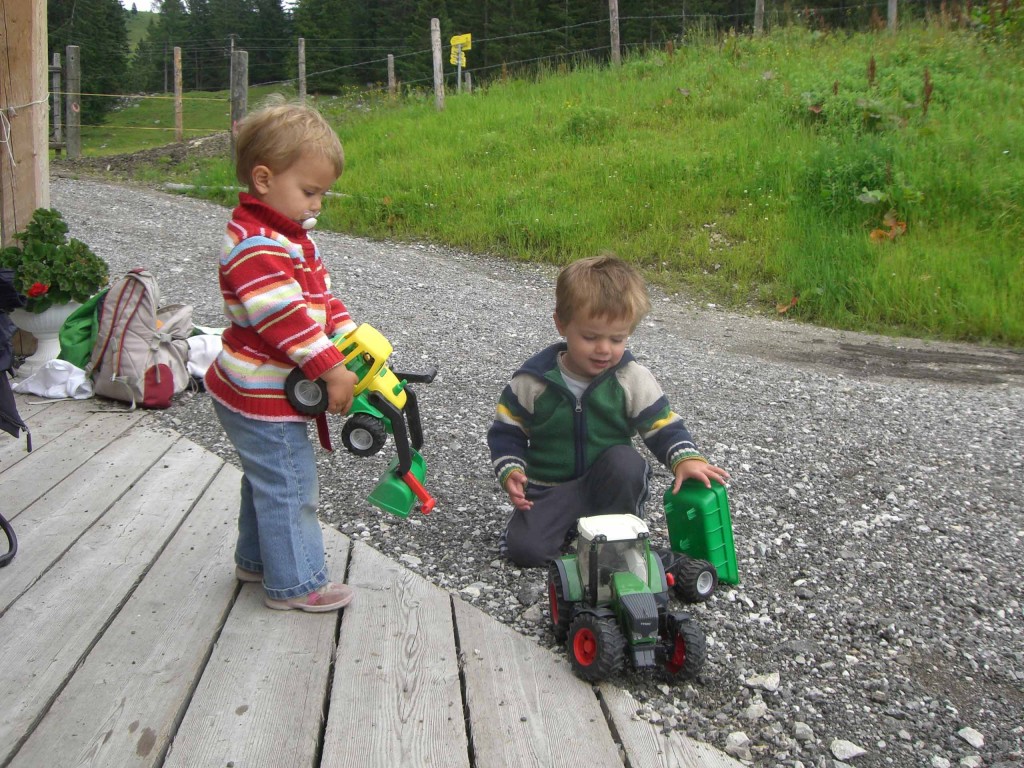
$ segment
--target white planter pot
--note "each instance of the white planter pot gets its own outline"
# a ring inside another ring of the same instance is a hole
[[[30,376],[49,361],[57,358],[60,352],[59,331],[65,321],[81,304],[73,302],[52,306],[41,313],[34,313],[21,309],[13,309],[10,314],[11,319],[19,329],[32,334],[37,339],[37,350],[16,371],[17,377],[24,378]]]

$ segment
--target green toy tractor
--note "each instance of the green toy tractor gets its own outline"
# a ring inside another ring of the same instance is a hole
[[[651,549],[649,528],[643,520],[631,514],[610,514],[581,518],[578,522],[577,553],[557,558],[549,568],[548,590],[554,634],[558,642],[566,642],[572,668],[577,675],[588,681],[596,682],[621,672],[627,655],[634,668],[660,667],[670,679],[690,679],[698,674],[705,661],[706,645],[704,632],[686,612],[668,612],[669,585],[661,558]]]

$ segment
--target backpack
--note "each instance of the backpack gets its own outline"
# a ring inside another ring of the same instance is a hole
[[[186,388],[190,379],[187,369],[189,347],[187,339],[192,330],[192,307],[188,305],[159,306],[159,292],[155,278],[148,270],[134,268],[112,286],[103,298],[99,311],[99,326],[89,368],[97,395],[131,403],[132,407],[165,408],[170,406],[172,397]]]

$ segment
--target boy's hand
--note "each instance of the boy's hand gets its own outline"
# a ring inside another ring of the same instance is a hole
[[[355,386],[359,378],[343,364],[340,364],[322,374],[320,378],[326,383],[328,399],[328,413],[335,414],[344,414],[348,412],[352,404]]]
[[[527,476],[520,471],[513,471],[505,481],[505,489],[511,502],[516,509],[525,510],[531,509],[534,503],[526,498]]]
[[[723,469],[698,459],[686,459],[675,466],[674,475],[673,493],[678,492],[683,481],[691,478],[701,480],[707,488],[711,488],[711,479],[723,484],[730,478],[729,473]]]

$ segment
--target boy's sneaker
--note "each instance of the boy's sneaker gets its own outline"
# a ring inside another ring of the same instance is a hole
[[[238,581],[249,583],[261,583],[263,579],[262,573],[258,572],[250,571],[239,566],[236,566],[235,574]]]
[[[298,610],[306,612],[327,612],[337,610],[349,604],[354,596],[353,590],[348,585],[329,582],[320,588],[310,593],[298,597],[280,600],[276,600],[267,596],[264,601],[266,606],[275,610]]]

